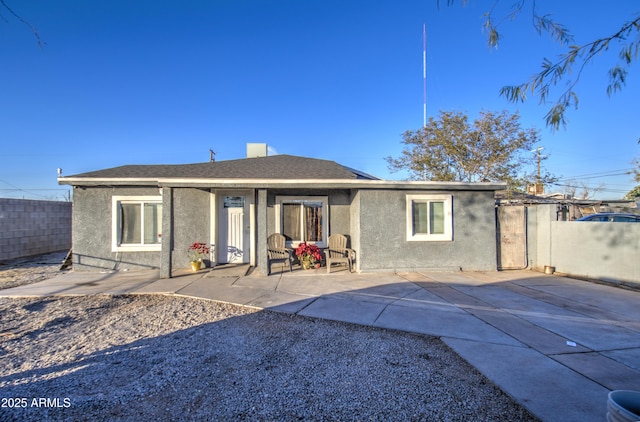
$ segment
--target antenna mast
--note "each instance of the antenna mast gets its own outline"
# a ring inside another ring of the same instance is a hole
[[[427,128],[426,127],[427,123],[427,118],[426,95],[426,22],[423,26],[423,127]]]

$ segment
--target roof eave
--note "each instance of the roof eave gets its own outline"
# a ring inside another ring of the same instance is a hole
[[[158,178],[103,178],[81,177],[59,177],[57,180],[59,185],[84,186],[158,186]]]
[[[365,180],[361,179],[299,179],[295,180],[279,179],[239,179],[235,178],[219,179],[171,178],[102,178],[60,177],[57,182],[62,185],[85,186],[143,186],[207,188],[254,188],[258,189],[271,188],[301,188],[346,189],[387,189],[410,190],[449,190],[460,191],[464,190],[481,191],[491,191],[502,190],[507,187],[506,183],[494,182],[480,182],[476,183],[458,182],[414,181]]]

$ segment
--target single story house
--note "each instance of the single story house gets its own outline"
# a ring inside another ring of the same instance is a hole
[[[266,145],[265,155],[225,161],[172,165],[128,165],[59,178],[58,183],[73,186],[73,265],[76,270],[159,268],[161,277],[170,278],[174,269],[189,267],[188,247],[196,241],[212,245],[211,259],[216,263],[247,262],[267,275],[267,237],[273,233],[283,233],[292,248],[304,240],[326,248],[328,236],[334,233],[345,234],[356,253],[355,266],[356,271],[394,271],[428,269],[496,270],[496,252],[495,191],[506,188],[502,183],[414,182],[382,180],[332,161],[289,155],[266,156]]]

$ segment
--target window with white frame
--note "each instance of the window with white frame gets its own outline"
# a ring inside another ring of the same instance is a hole
[[[328,198],[324,196],[298,197],[288,197],[280,196],[276,198],[276,230],[285,236],[289,244],[296,245],[303,241],[314,244],[320,247],[326,247],[328,212]]]
[[[162,216],[162,196],[113,196],[112,201],[112,251],[156,251],[161,250]]]
[[[452,195],[406,195],[406,225],[407,241],[453,241]]]

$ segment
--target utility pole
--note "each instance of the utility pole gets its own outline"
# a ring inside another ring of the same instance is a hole
[[[537,153],[537,182],[540,186],[541,182],[541,150],[545,149],[543,147],[539,147],[536,149]]]
[[[537,154],[537,180],[535,186],[535,190],[534,190],[536,195],[544,193],[544,188],[542,184],[541,175],[541,151],[545,148],[541,147],[537,147],[536,149],[531,151],[532,152],[536,152]]]

